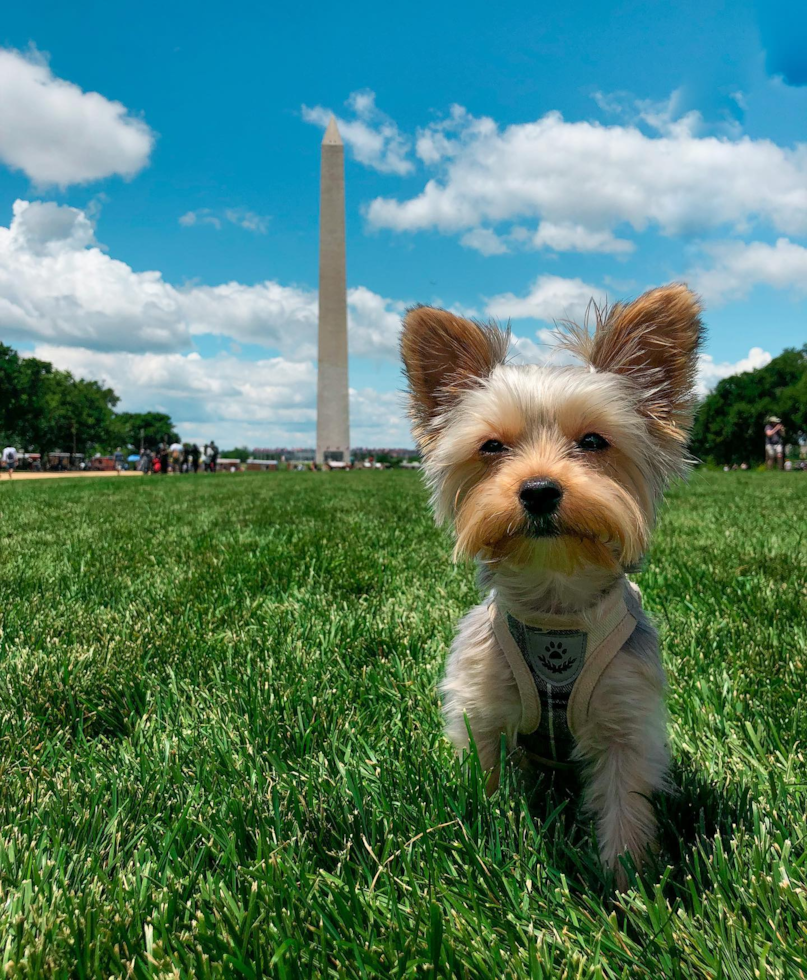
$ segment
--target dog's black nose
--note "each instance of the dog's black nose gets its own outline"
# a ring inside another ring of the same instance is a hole
[[[562,497],[561,487],[555,481],[545,478],[533,478],[524,482],[521,487],[519,496],[523,506],[529,515],[535,517],[548,517],[556,511]]]

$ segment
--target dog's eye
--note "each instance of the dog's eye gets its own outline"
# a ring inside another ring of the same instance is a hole
[[[479,451],[485,455],[497,455],[506,452],[507,448],[500,440],[490,439],[483,443]]]
[[[592,432],[584,435],[578,442],[578,447],[584,451],[593,452],[599,452],[609,448],[609,443],[604,437],[597,433]]]

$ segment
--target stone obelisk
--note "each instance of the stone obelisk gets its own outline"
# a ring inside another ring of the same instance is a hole
[[[350,462],[348,375],[347,299],[346,292],[344,165],[344,149],[335,118],[332,116],[325,132],[321,148],[319,285],[317,428],[316,460],[319,465],[327,460]]]

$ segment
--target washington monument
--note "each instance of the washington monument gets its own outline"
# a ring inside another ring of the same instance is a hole
[[[328,460],[350,462],[348,376],[347,300],[346,295],[344,164],[344,149],[335,118],[331,117],[325,132],[321,148],[319,289],[317,424],[316,460],[319,465]]]

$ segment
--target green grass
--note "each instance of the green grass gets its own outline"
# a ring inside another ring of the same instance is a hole
[[[807,676],[807,480],[799,474],[703,473],[671,494],[640,585],[660,628],[670,683],[671,735],[679,795],[661,804],[664,845],[661,863],[621,898],[610,891],[597,864],[592,829],[561,789],[511,772],[491,801],[473,762],[460,767],[442,738],[435,685],[456,620],[477,599],[471,568],[451,566],[449,538],[433,527],[416,475],[360,472],[1,484],[0,489],[0,960],[6,976],[262,977],[731,978],[807,976],[807,793],[805,683]]]

